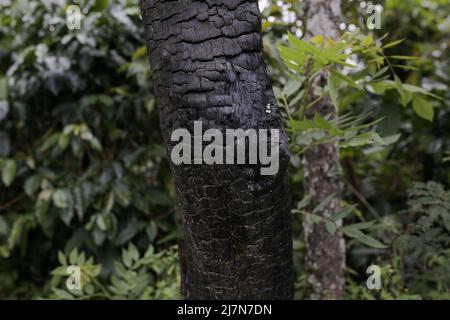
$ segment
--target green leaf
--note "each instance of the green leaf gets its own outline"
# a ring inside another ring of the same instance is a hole
[[[71,252],[69,257],[69,261],[71,265],[75,265],[78,258],[78,249],[76,248],[74,248]]]
[[[130,242],[128,247],[128,251],[131,257],[134,261],[138,261],[139,259],[139,253],[137,249],[134,244]]]
[[[152,188],[147,190],[147,195],[150,202],[155,205],[165,206],[167,207],[171,205],[172,201],[168,193],[162,190],[160,190],[156,188]]]
[[[365,235],[361,232],[361,231],[350,226],[344,226],[342,230],[345,235],[351,238],[357,238]]]
[[[95,4],[92,6],[91,10],[94,11],[101,11],[105,10],[108,6],[109,4],[109,0],[95,0]]]
[[[61,208],[63,209],[68,207],[68,196],[65,190],[59,189],[54,192],[52,197],[54,205],[59,208]]]
[[[328,80],[328,87],[330,95],[330,97],[334,106],[338,109],[337,95],[337,91],[334,84],[335,82],[335,75],[333,74],[332,73]]]
[[[106,224],[104,216],[102,214],[98,214],[100,215],[97,215],[96,223],[99,229],[103,231],[106,231],[108,229]]]
[[[62,251],[58,251],[58,261],[59,261],[61,265],[66,266],[67,264],[67,259],[65,255],[64,255]]]
[[[310,220],[315,224],[321,223],[320,222],[324,219],[318,215],[314,214],[309,214],[307,215]]]
[[[347,206],[343,208],[335,214],[330,217],[330,219],[333,221],[337,221],[345,218],[358,206],[356,205],[350,205],[352,206]]]
[[[331,123],[317,113],[314,116],[314,128],[317,129],[323,129],[327,130],[336,129]]]
[[[291,78],[283,89],[283,94],[287,96],[285,97],[289,97],[300,90],[302,83],[302,82],[292,79]]]
[[[288,67],[293,67],[291,68],[295,70],[293,71],[299,71],[300,73],[304,73],[302,69],[308,58],[304,53],[298,50],[284,46],[280,46],[279,48],[280,54],[281,57]],[[294,63],[294,65],[291,64]]]
[[[83,266],[85,264],[86,258],[85,253],[83,252],[81,252],[77,258],[76,264],[79,266]]]
[[[374,40],[372,36],[370,35],[368,36],[367,36],[363,39],[362,44],[364,46],[369,46],[373,44],[374,42]]]
[[[334,198],[336,196],[333,194],[331,194],[320,202],[318,206],[313,210],[313,213],[315,213],[323,211],[329,204]]]
[[[430,92],[429,92],[422,88],[414,85],[408,84],[403,84],[403,88],[406,92],[407,91],[414,93],[422,93],[420,94],[428,95],[440,100],[443,100],[443,98],[436,95]]]
[[[8,96],[8,81],[6,77],[1,77],[0,80],[0,100],[7,100]]]
[[[284,97],[283,93],[279,88],[274,86],[273,88],[272,88],[276,98],[280,101],[282,101],[283,97]]]
[[[140,47],[133,53],[133,60],[134,60],[138,59],[142,57],[146,57],[147,55],[147,47],[148,46],[144,45]]]
[[[379,77],[386,73],[389,69],[389,67],[385,67],[381,69],[376,72],[372,77],[374,79]]]
[[[354,229],[366,229],[372,227],[374,225],[375,221],[371,221],[367,222],[357,223],[349,225],[347,226]]]
[[[374,132],[368,132],[355,136],[351,138],[342,145],[342,147],[357,147],[366,145],[371,144],[374,142],[374,138],[375,136]]]
[[[0,216],[0,237],[7,236],[9,232],[9,228],[8,224],[4,218],[5,217]],[[1,253],[0,255],[1,257]]]
[[[148,225],[146,229],[146,233],[148,237],[150,242],[153,242],[155,239],[158,233],[158,225],[153,221],[151,221],[149,225]]]
[[[373,248],[379,248],[377,249],[387,248],[387,246],[383,244],[379,241],[374,238],[371,237],[363,234],[362,236],[356,238],[357,240],[366,245]]]
[[[41,147],[40,149],[41,151],[45,151],[52,147],[54,145],[59,141],[59,138],[60,134],[58,133],[54,133],[49,137]]]
[[[126,250],[122,250],[122,258],[124,265],[128,268],[130,268],[132,264],[132,257],[128,251]]]
[[[98,98],[99,102],[106,106],[110,106],[114,105],[114,100],[110,96],[101,94],[102,95],[98,95]]]
[[[311,194],[307,194],[299,203],[298,201],[297,208],[298,210],[302,209],[306,207],[310,204],[312,197],[312,195]]]
[[[313,37],[309,40],[316,45],[320,45],[323,44],[323,43],[325,39],[323,35],[317,35]]]
[[[412,56],[396,55],[391,55],[393,56],[389,56],[389,58],[403,60],[416,60],[420,58]]]
[[[328,232],[332,235],[334,235],[337,229],[337,227],[335,223],[331,221],[325,221],[325,227]]]
[[[62,265],[52,270],[51,273],[52,275],[65,276],[67,275],[66,270],[67,272],[67,265]]]
[[[59,137],[58,141],[58,145],[61,150],[64,151],[67,147],[69,143],[69,135],[63,134],[62,133]]]
[[[315,128],[315,124],[311,121],[305,118],[304,120],[300,121],[292,119],[291,118],[288,122],[289,127],[293,129],[295,131],[300,131],[304,130],[311,129]]]
[[[56,288],[52,288],[53,292],[57,295],[58,298],[65,300],[74,300],[74,297],[69,293],[67,291]]]
[[[372,137],[373,141],[377,143],[382,145],[386,145],[386,143],[382,137],[376,132],[372,131],[374,132],[371,132]]]
[[[25,192],[29,197],[33,197],[39,188],[41,183],[42,179],[40,175],[33,175],[27,179],[25,182],[24,187]]]
[[[333,75],[345,81],[351,85],[352,86],[358,89],[362,89],[361,86],[356,83],[353,79],[346,75],[340,72],[335,69],[331,68],[333,69],[330,70],[332,74]]]
[[[403,95],[401,97],[401,104],[405,107],[410,103],[413,98],[413,93],[412,93],[408,91],[403,91]]]
[[[373,90],[369,90],[378,95],[383,95],[386,91],[395,87],[394,82],[386,80],[382,81],[381,81],[370,83],[369,88]]]
[[[400,139],[401,135],[402,134],[394,134],[396,135],[386,136],[382,138],[385,144],[388,145],[395,143]]]
[[[411,66],[406,65],[392,64],[391,65],[392,67],[408,70],[419,70],[419,68]]]
[[[102,146],[100,142],[96,137],[91,137],[93,138],[89,139],[89,142],[92,148],[98,151],[102,151]]]
[[[397,40],[387,44],[382,47],[384,49],[390,48],[396,46],[404,41],[406,39],[400,39],[402,40]]]
[[[417,115],[418,115],[424,119],[428,120],[428,121],[432,122],[434,117],[434,110],[432,105],[425,99],[419,96],[416,96],[413,101],[413,108]]]
[[[394,84],[396,89],[402,98],[403,100],[405,94],[402,83],[400,79],[397,75],[394,75],[394,80],[395,78]]]
[[[16,162],[13,160],[9,159],[4,162],[2,170],[2,180],[5,185],[7,187],[11,185],[16,175],[16,171],[17,169]]]
[[[288,40],[291,45],[298,51],[298,54],[303,54],[306,52],[312,55],[312,59],[316,62],[322,65],[326,65],[328,63],[327,59],[325,59],[321,51],[313,45],[307,42],[297,38],[296,36],[289,32],[288,35]]]

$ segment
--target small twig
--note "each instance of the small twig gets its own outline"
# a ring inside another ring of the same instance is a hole
[[[283,98],[283,102],[286,113],[290,121],[291,119],[292,121],[292,117],[289,110],[289,106],[285,96],[284,97],[284,93],[282,97]]]
[[[381,217],[379,213],[375,210],[361,193],[348,181],[346,181],[351,191],[360,201],[375,217],[381,221]]]
[[[0,212],[10,207],[22,199],[24,195],[22,194],[12,199],[4,204],[0,205]]]

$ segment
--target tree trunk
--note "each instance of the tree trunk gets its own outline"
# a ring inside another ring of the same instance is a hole
[[[287,168],[289,160],[287,138],[281,128],[281,120],[274,95],[269,83],[263,58],[258,1],[228,0],[174,0],[142,0],[141,8],[159,112],[161,128],[169,154],[176,143],[171,142],[171,133],[177,128],[187,128],[192,134],[194,121],[202,121],[203,131],[211,128],[224,129],[280,129],[280,167],[277,174],[269,176],[260,175],[260,165],[171,165],[184,227],[184,238],[180,246],[180,259],[182,278],[182,293],[186,299],[289,299],[293,297],[294,287],[290,202]]]
[[[326,229],[324,223],[315,224],[306,216],[303,223],[306,246],[306,269],[307,273],[306,294],[307,299],[338,299],[343,297],[344,291],[345,245],[342,233],[338,231],[334,234],[330,234]],[[339,161],[339,148],[337,143],[327,143],[310,148],[304,153],[305,193],[313,196],[310,206],[311,210],[332,194],[334,199],[317,215],[327,218],[338,212],[341,208],[341,167]],[[323,35],[329,38],[338,39],[339,35],[338,25],[341,13],[340,8],[340,0],[308,0],[307,5],[307,13],[306,20],[307,36]],[[307,116],[313,119],[315,112],[323,117],[330,116],[334,119],[338,117],[337,110],[328,97],[307,111]],[[316,87],[326,87],[329,74],[323,73],[314,80],[310,93],[311,102],[317,98],[313,93]],[[342,225],[342,221],[337,221],[338,226]]]

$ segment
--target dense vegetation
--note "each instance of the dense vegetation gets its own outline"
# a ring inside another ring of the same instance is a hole
[[[72,0],[0,0],[0,298],[106,298],[171,299],[179,297],[177,242],[182,233],[166,153],[161,140],[139,9],[138,0],[78,0],[84,14],[81,30],[67,30],[65,10]],[[341,161],[344,172],[344,212],[347,241],[346,298],[354,299],[450,298],[450,133],[448,129],[450,117],[450,17],[450,5],[447,0],[382,0],[381,30],[368,30],[366,23],[368,15],[361,1],[343,1],[342,37],[365,52],[359,56],[358,70],[350,74],[352,79],[337,75],[327,94],[339,94],[339,110],[350,122],[336,124],[320,118],[308,122],[299,116],[306,78],[300,65],[289,63],[289,49],[307,55],[310,42],[301,42],[293,36],[302,37],[303,2],[290,0],[267,2],[263,12],[264,43],[269,72],[292,139],[291,184],[293,203],[295,265],[298,276],[297,297],[302,299],[304,286],[304,246],[301,224],[304,212],[308,200],[303,191],[302,150],[310,144],[331,137],[342,141]],[[70,292],[65,289],[66,265],[82,265],[84,288]],[[370,292],[366,287],[366,269],[371,263],[382,267],[383,290]],[[322,51],[327,45],[325,39],[315,38],[312,47]],[[330,221],[328,225],[331,233],[337,227]],[[320,128],[318,135],[305,130]],[[345,61],[335,61],[337,69]]]

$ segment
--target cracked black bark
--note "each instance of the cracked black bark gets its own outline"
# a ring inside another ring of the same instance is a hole
[[[185,128],[193,132],[193,121],[202,121],[204,131],[210,128],[281,129],[281,121],[272,90],[269,84],[263,59],[259,11],[257,1],[228,0],[182,1],[142,0],[141,7],[159,112],[162,132],[169,153],[174,144],[170,140],[171,132],[178,128]],[[182,292],[186,299],[289,299],[294,297],[290,203],[287,170],[289,155],[286,136],[282,131],[280,151],[280,170],[275,176],[261,176],[259,165],[213,165],[172,166],[179,207],[182,213],[185,232],[180,247],[180,261],[182,273]],[[270,103],[273,112],[266,114],[266,107]]]

